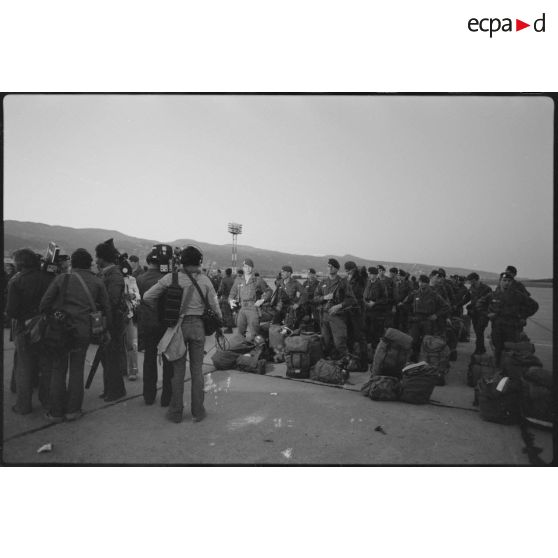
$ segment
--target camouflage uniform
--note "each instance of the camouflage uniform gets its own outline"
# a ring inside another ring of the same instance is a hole
[[[307,301],[305,305],[305,314],[310,317],[314,324],[315,329],[319,331],[321,329],[320,322],[320,317],[316,307],[312,303],[315,292],[319,284],[319,280],[314,277],[313,278],[309,278],[303,283],[302,288],[306,291],[307,297]]]
[[[388,311],[388,304],[389,296],[387,290],[386,284],[378,278],[374,281],[368,280],[363,293],[363,299],[365,303],[372,301],[376,303],[372,308],[365,306],[366,341],[375,348],[379,341],[385,330],[385,322]]]
[[[488,308],[492,295],[492,289],[486,284],[479,282],[478,286],[472,286],[464,296],[462,301],[465,303],[469,302],[467,309],[472,322],[476,338],[476,343],[475,354],[484,354],[486,351],[484,340],[484,332],[489,322],[488,315]]]
[[[276,313],[273,319],[273,324],[281,324],[285,319],[285,325],[292,329],[296,328],[303,312],[308,297],[307,293],[296,279],[291,277],[286,280],[281,280],[274,294],[274,300],[272,301],[275,306]],[[295,311],[293,307],[294,304],[298,304],[299,308]]]
[[[272,292],[270,287],[266,284],[264,280],[253,275],[247,280],[245,275],[237,276],[229,294],[229,301],[235,300],[240,302],[241,306],[237,320],[238,333],[245,335],[248,340],[252,340],[256,336],[259,329],[259,313],[255,303],[263,294],[265,299],[269,299]]]

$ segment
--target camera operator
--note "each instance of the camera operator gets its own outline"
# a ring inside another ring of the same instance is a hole
[[[201,250],[194,246],[187,246],[181,253],[181,260],[182,268],[178,273],[178,284],[184,288],[180,310],[180,315],[184,317],[181,326],[183,336],[187,351],[182,357],[173,362],[172,395],[167,417],[170,421],[178,423],[182,421],[183,410],[184,379],[187,353],[190,361],[191,385],[191,410],[193,422],[198,422],[204,419],[206,415],[204,404],[204,383],[202,366],[204,357],[205,333],[203,322],[201,317],[205,310],[205,305],[187,273],[191,274],[198,283],[208,303],[217,315],[222,318],[215,290],[209,278],[200,271],[203,256]],[[172,283],[172,274],[167,274],[144,294],[143,300],[154,307],[158,299]]]
[[[155,309],[142,302],[138,308],[138,329],[143,340],[145,350],[143,368],[143,397],[146,404],[151,405],[155,402],[157,389],[158,370],[157,361],[157,346],[166,329],[159,317],[163,309]],[[155,245],[146,258],[148,270],[136,279],[141,297],[166,274],[169,269],[172,250],[161,249],[161,245]],[[171,381],[173,372],[173,365],[162,354],[162,391],[160,401],[161,407],[169,407],[172,391]]]
[[[81,410],[84,394],[84,369],[87,350],[91,340],[91,304],[87,289],[97,309],[101,309],[110,327],[111,313],[108,294],[102,280],[91,271],[92,257],[87,250],[80,248],[72,253],[70,278],[66,279],[66,273],[59,274],[50,285],[40,303],[40,312],[50,312],[56,310],[62,310],[67,314],[76,331],[75,345],[72,349],[62,348],[55,351],[53,355],[50,389],[50,408],[45,416],[49,421],[75,420],[81,417]],[[66,293],[62,296],[63,282],[67,281]],[[69,368],[69,375],[67,387],[66,380]]]
[[[39,314],[39,305],[42,298],[53,278],[51,274],[43,272],[40,267],[40,260],[32,250],[24,248],[16,251],[13,256],[17,273],[8,284],[8,292],[6,310],[7,316],[14,320],[14,338],[17,357],[17,363],[15,367],[15,378],[17,402],[11,409],[18,414],[29,414],[32,410],[32,395],[34,379],[39,374],[39,399],[43,405],[48,405],[48,386],[50,367],[47,355],[36,346],[31,346],[27,338],[25,330],[28,321]]]
[[[113,238],[96,246],[96,263],[99,269],[99,277],[102,279],[108,293],[112,318],[111,327],[109,327],[110,341],[104,347],[101,361],[103,368],[103,376],[104,390],[101,396],[106,402],[118,400],[126,395],[123,378],[120,368],[121,356],[124,350],[124,338],[125,316],[127,312],[127,307],[124,301],[124,281],[123,276],[117,264],[119,254],[114,245]]]

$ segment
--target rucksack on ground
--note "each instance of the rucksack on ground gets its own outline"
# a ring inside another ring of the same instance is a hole
[[[438,369],[430,365],[425,360],[418,363],[409,365],[404,368],[402,372],[400,400],[412,404],[425,404],[429,401],[433,391],[437,383],[439,374]]]
[[[373,376],[367,383],[366,395],[376,401],[395,401],[399,399],[401,391],[401,382],[397,377],[391,376]]]
[[[310,370],[310,379],[325,383],[341,385],[345,383],[346,379],[346,372],[334,361],[330,360],[320,359]]]
[[[217,350],[211,357],[212,361],[214,365],[217,370],[230,370],[235,368],[238,359],[241,355],[237,352],[229,351]]]
[[[265,345],[262,344],[253,348],[250,353],[239,356],[236,363],[236,369],[246,372],[261,374],[265,374],[266,370],[266,360],[262,357],[265,350]]]
[[[538,357],[530,351],[504,350],[501,359],[501,365],[504,375],[508,376],[516,381],[520,381],[524,374],[532,367],[537,367],[542,368],[542,363]]]
[[[449,371],[450,367],[450,363],[449,359],[450,351],[445,339],[441,336],[424,336],[421,349],[423,360],[438,370],[438,385],[445,385],[445,377]]]
[[[480,416],[483,420],[503,424],[515,424],[519,421],[520,413],[520,384],[509,377],[498,374],[491,379],[481,378],[478,383],[478,395]]]
[[[285,345],[284,349],[287,368],[287,376],[294,378],[309,378],[310,372],[310,368],[323,358],[323,352],[320,335],[314,334],[302,334],[300,335],[293,335],[285,338]]]
[[[402,370],[409,360],[412,344],[412,337],[400,331],[393,328],[389,328],[379,342],[375,352],[373,361],[370,370],[372,376],[382,375],[389,376],[401,377]]]
[[[484,354],[473,354],[471,357],[468,368],[466,377],[468,386],[475,387],[481,378],[492,378],[501,371],[496,367],[494,358],[492,355]]]

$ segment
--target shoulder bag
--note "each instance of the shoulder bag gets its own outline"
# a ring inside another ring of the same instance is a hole
[[[103,316],[102,312],[98,310],[95,304],[89,288],[79,273],[72,273],[72,275],[76,276],[81,284],[87,295],[89,303],[91,307],[91,311],[89,315],[90,319],[90,331],[93,343],[97,343],[100,342],[102,337],[106,331],[106,317]]]
[[[187,275],[197,290],[205,306],[205,310],[201,317],[203,322],[206,336],[212,335],[219,330],[222,324],[218,314],[216,314],[210,306],[207,299],[203,294],[200,288],[198,283],[194,277],[188,271],[184,270]]]

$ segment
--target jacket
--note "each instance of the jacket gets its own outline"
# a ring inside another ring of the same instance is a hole
[[[226,276],[222,278],[217,293],[219,297],[229,298],[228,297],[231,289],[234,283],[235,279],[231,276],[224,275]]]
[[[101,310],[107,321],[107,327],[111,326],[112,314],[107,291],[101,279],[89,270],[73,269],[71,273],[58,275],[52,282],[40,302],[40,312],[47,312],[54,310],[64,310],[70,315],[72,324],[76,327],[78,338],[89,338],[91,334],[90,314],[93,310],[86,292],[81,283],[75,275],[79,274],[88,288],[97,310]],[[68,277],[68,281],[64,304],[62,304],[62,289],[65,277]]]
[[[312,302],[326,311],[337,304],[341,304],[344,309],[357,305],[357,301],[353,293],[349,283],[346,278],[345,279],[336,274],[334,278],[328,277],[321,281],[316,289],[314,297]],[[324,296],[333,293],[334,295],[333,300],[324,300]]]
[[[448,316],[450,311],[450,306],[448,301],[437,293],[431,286],[427,285],[422,288],[417,289],[408,295],[403,304],[411,307],[411,311],[414,316],[421,318],[425,318],[435,314],[440,318]]]
[[[376,303],[374,307],[377,311],[381,308],[387,308],[388,302],[388,296],[387,287],[385,283],[379,279],[372,281],[368,278],[363,294],[363,298],[365,302],[373,301]]]
[[[8,291],[6,313],[8,317],[17,320],[16,329],[21,330],[24,326],[24,321],[29,319],[39,314],[39,307],[43,296],[47,290],[54,277],[51,275],[38,269],[24,269],[12,277],[8,284]]]
[[[500,287],[496,288],[489,303],[488,312],[496,315],[491,319],[501,320],[508,322],[515,322],[524,319],[528,313],[527,310],[528,296],[518,289],[511,286],[504,290]]]
[[[257,301],[261,297],[263,296],[264,300],[269,300],[273,291],[262,278],[251,275],[249,281],[246,280],[246,276],[238,277],[235,280],[229,294],[229,301],[234,300],[239,300],[242,305],[248,305]]]
[[[486,316],[488,312],[488,308],[493,294],[492,289],[487,285],[479,281],[477,288],[472,285],[463,298],[464,303],[470,302],[468,308],[468,313],[473,316],[475,315],[479,316],[483,315]]]
[[[277,289],[273,303],[281,304],[286,307],[296,303],[300,305],[307,303],[307,293],[299,282],[295,279],[291,277],[286,282],[282,280]]]
[[[186,273],[180,269],[177,275],[179,285],[184,289],[183,294],[180,314],[187,316],[200,316],[204,314],[206,307],[197,290]],[[205,274],[199,273],[193,275],[212,310],[220,317],[222,316],[215,291],[211,280]],[[168,273],[158,280],[143,296],[143,301],[155,309],[157,305],[158,300],[172,283],[172,273]]]
[[[315,292],[319,284],[319,282],[317,278],[310,279],[310,278],[304,282],[302,286],[303,288],[307,293],[307,301],[311,301],[313,299],[314,295]]]

